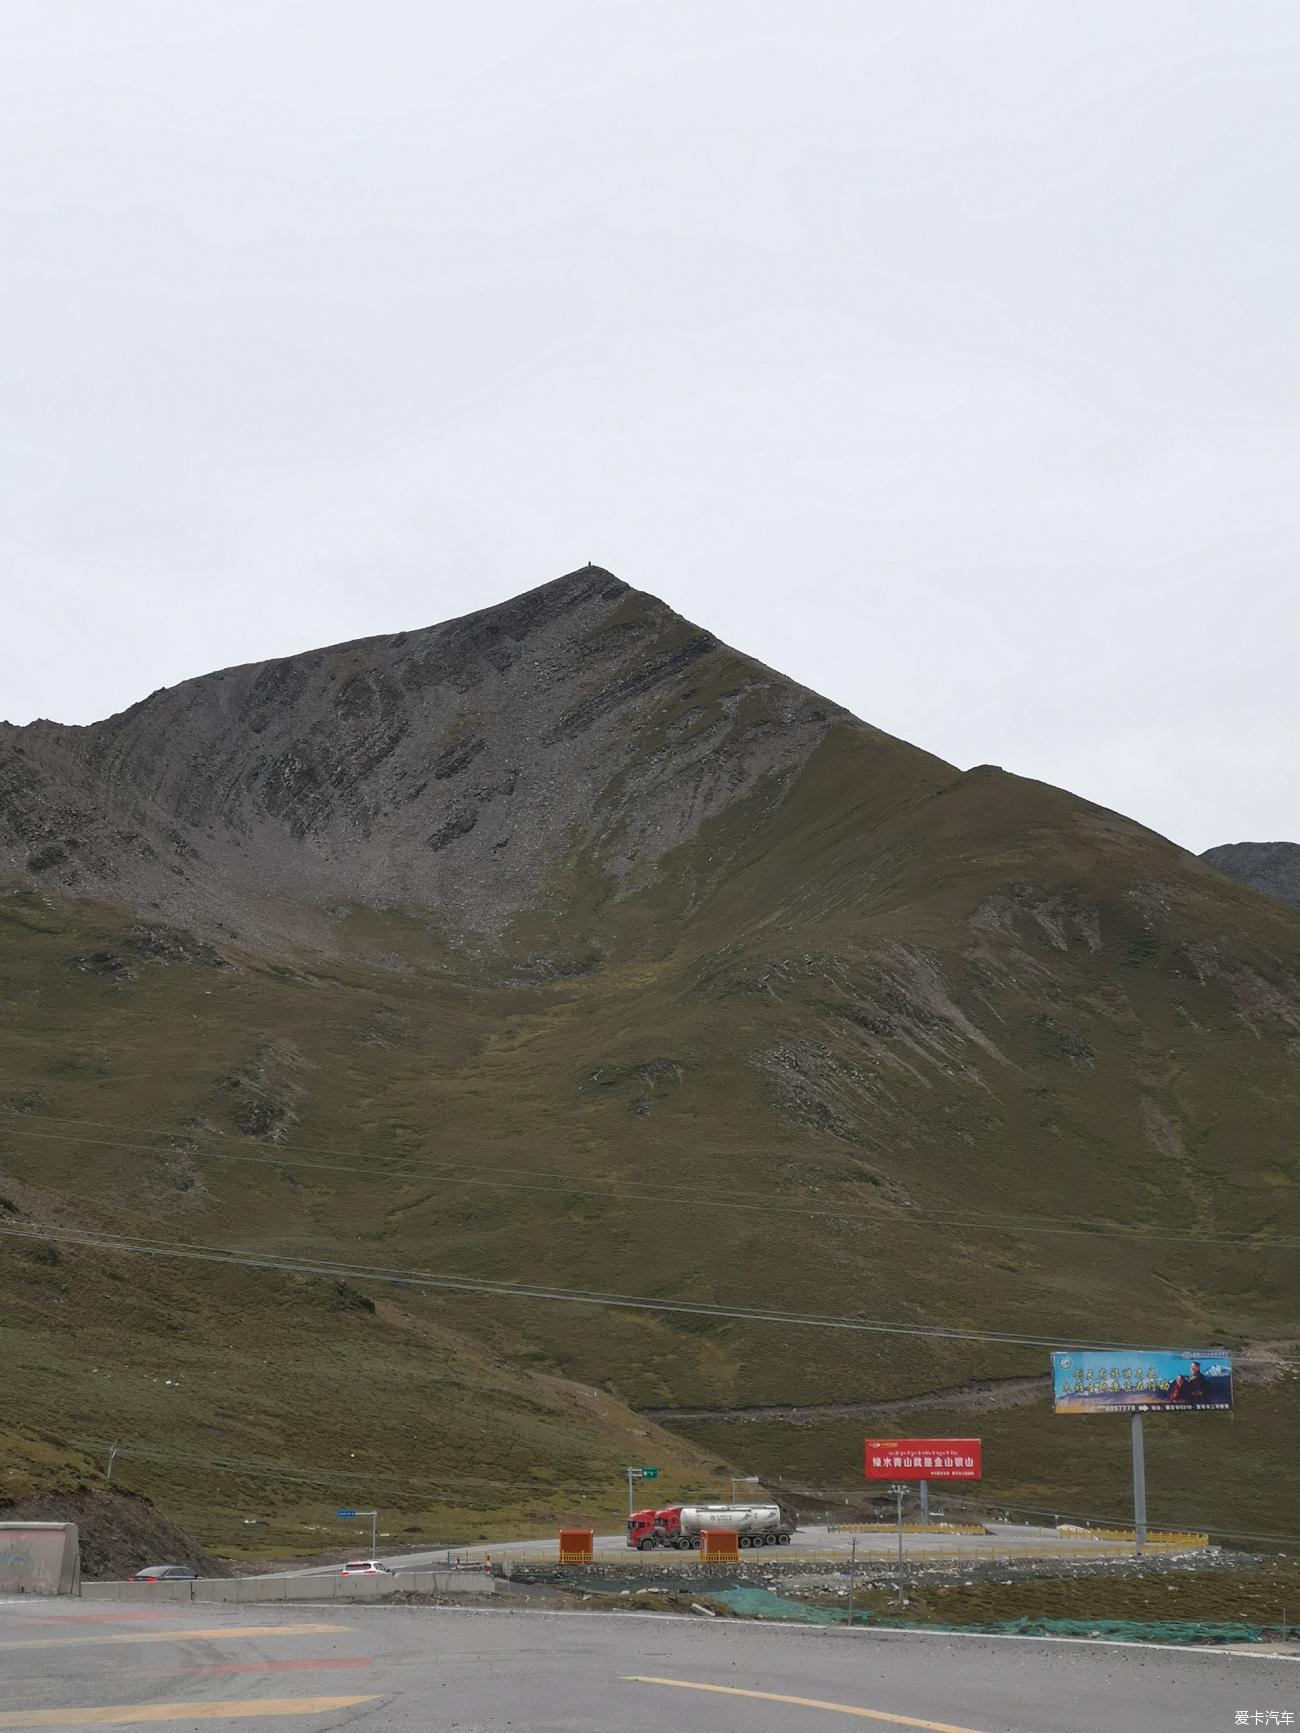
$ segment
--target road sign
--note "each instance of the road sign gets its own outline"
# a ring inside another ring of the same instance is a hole
[[[634,1486],[640,1481],[658,1479],[660,1469],[654,1465],[626,1465],[625,1472],[627,1478],[628,1508],[629,1519],[634,1513]]]
[[[356,1517],[359,1513],[353,1509],[338,1509],[335,1516],[340,1519],[347,1519]]]
[[[865,1443],[865,1473],[868,1480],[905,1481],[925,1481],[976,1480],[981,1478],[981,1440],[972,1438],[896,1439],[868,1439]]]

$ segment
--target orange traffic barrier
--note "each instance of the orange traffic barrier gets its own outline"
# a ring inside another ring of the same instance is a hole
[[[570,1528],[561,1530],[559,1536],[559,1557],[562,1564],[589,1563],[593,1561],[594,1551],[594,1532],[591,1530]]]
[[[985,1525],[979,1524],[937,1521],[928,1524],[914,1523],[904,1523],[901,1528],[905,1534],[948,1534],[983,1535],[989,1532]],[[856,1534],[898,1534],[898,1524],[884,1521],[874,1521],[863,1523],[828,1524],[828,1532]]]
[[[706,1530],[702,1535],[702,1556],[704,1560],[723,1561],[739,1561],[739,1536],[738,1531],[719,1530],[711,1531]]]

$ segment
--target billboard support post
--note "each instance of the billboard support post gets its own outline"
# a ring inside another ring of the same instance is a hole
[[[923,1526],[928,1526],[930,1518],[929,1507],[929,1481],[924,1479],[919,1482],[920,1521]]]
[[[1146,1494],[1143,1427],[1143,1414],[1135,1411],[1131,1416],[1135,1553],[1140,1554],[1146,1542]]]

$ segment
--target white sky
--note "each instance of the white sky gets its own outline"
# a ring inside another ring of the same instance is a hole
[[[0,716],[89,721],[193,673],[468,612],[593,559],[872,721],[962,764],[995,761],[1122,809],[1196,848],[1245,837],[1300,837],[1300,778],[1296,777],[1300,378],[1300,11],[1291,0],[1026,0],[233,0],[2,0],[0,15],[0,541],[4,590]]]

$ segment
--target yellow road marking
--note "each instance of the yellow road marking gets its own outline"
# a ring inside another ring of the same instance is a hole
[[[625,1676],[625,1681],[761,1700],[837,1713],[925,1730],[929,1733],[980,1733],[977,1729],[829,1701],[740,1688],[645,1676]]]
[[[261,1626],[230,1626],[197,1629],[175,1628],[158,1631],[133,1630],[129,1632],[18,1640],[0,1643],[0,1649],[30,1649],[66,1646],[175,1642],[190,1640],[244,1639],[258,1637],[293,1636],[345,1632],[351,1628],[343,1624],[304,1623]]]
[[[337,1696],[288,1699],[263,1699],[142,1704],[79,1708],[6,1711],[0,1713],[0,1728],[28,1728],[97,1726],[159,1721],[200,1720],[265,1716],[314,1714],[354,1707],[376,1699],[372,1696]]]

